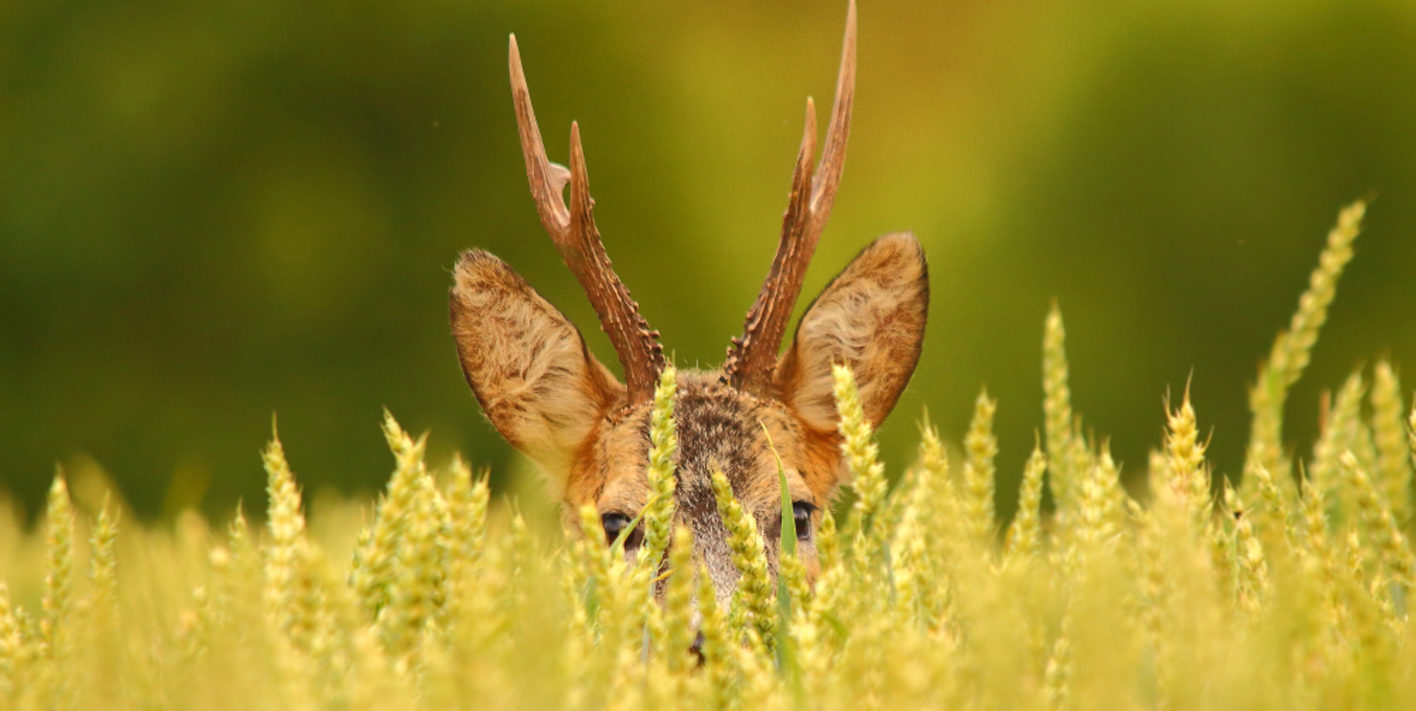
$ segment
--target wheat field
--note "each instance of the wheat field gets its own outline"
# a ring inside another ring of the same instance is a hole
[[[1289,326],[1280,333],[1250,388],[1252,423],[1243,471],[1232,480],[1211,470],[1203,412],[1184,391],[1169,396],[1159,443],[1128,491],[1114,459],[1071,406],[1063,320],[1055,306],[1045,321],[1042,352],[1043,420],[1012,522],[996,521],[994,401],[981,392],[963,441],[949,444],[925,423],[914,466],[887,478],[847,370],[835,373],[843,445],[853,476],[849,498],[817,531],[822,572],[812,585],[788,546],[773,581],[755,528],[720,479],[717,494],[741,577],[732,605],[719,606],[692,556],[687,530],[673,528],[672,497],[659,495],[642,514],[646,543],[632,559],[604,539],[596,513],[582,511],[582,532],[541,531],[461,462],[428,464],[424,444],[387,416],[383,427],[396,467],[379,501],[324,501],[310,517],[277,435],[263,451],[269,494],[261,526],[238,510],[220,524],[189,512],[164,525],[139,523],[89,475],[55,476],[43,522],[28,532],[12,503],[0,511],[0,709],[230,709],[773,708],[1043,708],[1048,709],[1399,708],[1416,706],[1416,628],[1407,608],[1416,560],[1410,541],[1416,422],[1394,370],[1380,361],[1337,385],[1316,443],[1287,443],[1282,426],[1287,393],[1306,367],[1362,222],[1364,203],[1342,210]],[[672,370],[656,394],[649,477],[657,492],[671,491],[674,446]],[[701,632],[701,656],[689,650]]]

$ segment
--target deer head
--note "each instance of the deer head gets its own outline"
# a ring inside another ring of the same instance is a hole
[[[917,240],[908,233],[885,235],[867,247],[824,289],[801,318],[789,349],[778,355],[782,338],[841,178],[852,105],[855,65],[855,7],[850,4],[829,130],[819,165],[813,166],[817,126],[810,98],[779,245],[765,282],[720,371],[680,371],[675,408],[678,442],[675,497],[677,522],[691,528],[698,554],[725,600],[737,580],[710,484],[715,468],[727,476],[739,501],[755,516],[774,570],[782,527],[777,456],[784,465],[795,514],[798,549],[810,577],[816,572],[812,527],[847,474],[840,451],[830,366],[842,362],[854,370],[868,421],[876,426],[888,415],[917,364],[927,312],[928,288],[925,260]],[[623,384],[590,353],[578,329],[505,263],[487,252],[471,249],[460,256],[450,297],[451,324],[464,374],[490,422],[507,441],[543,466],[570,513],[589,503],[599,511],[608,536],[616,536],[646,504],[649,418],[654,385],[665,363],[661,345],[612,268],[595,225],[579,128],[571,124],[569,169],[548,162],[513,35],[509,59],[512,91],[527,174],[542,224],[592,304],[623,368]],[[626,548],[631,555],[641,536],[630,532]],[[561,195],[569,182],[569,205]]]

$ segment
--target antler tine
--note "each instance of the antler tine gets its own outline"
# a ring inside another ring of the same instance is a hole
[[[821,164],[813,181],[812,209],[813,220],[823,226],[833,204],[843,171],[850,122],[854,99],[856,39],[856,3],[851,0],[848,6],[848,14],[840,65],[826,143],[822,153]]]
[[[553,164],[548,160],[532,105],[515,35],[511,34],[509,41],[509,69],[519,136],[531,189],[542,224],[554,239],[569,223],[568,212],[561,198],[562,189],[569,176],[559,165],[560,171],[553,171]]]
[[[736,387],[764,393],[769,385],[778,350],[796,300],[800,292],[805,272],[830,212],[842,175],[854,93],[856,32],[856,2],[850,0],[833,106],[826,140],[819,165],[812,169],[816,130],[814,103],[808,97],[804,133],[794,172],[788,207],[783,219],[782,235],[768,275],[745,321],[743,337],[732,339],[724,369],[729,382]]]
[[[585,292],[616,352],[624,371],[630,405],[649,400],[665,361],[657,332],[650,328],[623,283],[615,273],[593,220],[593,200],[590,196],[584,155],[577,123],[572,123],[570,135],[570,170],[549,162],[534,114],[514,35],[510,38],[509,65],[519,135],[531,189],[542,224],[565,262]],[[570,206],[564,202],[561,192],[568,180],[570,184]]]

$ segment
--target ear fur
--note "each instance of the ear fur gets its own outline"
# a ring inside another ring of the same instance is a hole
[[[509,443],[538,461],[561,486],[577,451],[583,446],[605,414],[625,397],[624,386],[587,350],[583,337],[569,320],[536,292],[507,264],[483,250],[468,250],[460,256],[449,298],[451,325],[463,372],[490,422]]]
[[[807,425],[818,432],[834,432],[838,417],[833,395],[831,364],[847,364],[854,372],[867,420],[875,427],[889,414],[916,366],[920,354],[928,307],[927,265],[919,243],[911,233],[893,233],[880,238],[862,251],[823,291],[808,308],[797,327],[792,346],[779,360],[774,373],[775,394]]]

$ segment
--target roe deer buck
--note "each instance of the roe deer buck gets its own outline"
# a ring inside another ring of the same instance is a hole
[[[867,247],[828,285],[802,317],[789,350],[777,353],[809,262],[829,213],[841,177],[852,104],[855,67],[855,7],[850,3],[829,130],[819,166],[813,169],[816,123],[810,98],[779,245],[767,278],[720,371],[678,373],[675,412],[678,439],[674,520],[689,527],[720,598],[727,599],[737,580],[710,483],[713,469],[724,472],[741,504],[755,516],[774,575],[783,521],[776,455],[781,457],[791,494],[801,559],[812,579],[817,571],[811,528],[847,473],[840,451],[830,366],[841,362],[854,369],[867,420],[877,426],[889,413],[917,364],[927,312],[928,288],[925,258],[911,233],[888,234]],[[587,503],[599,510],[607,536],[619,534],[646,504],[649,420],[654,386],[665,362],[661,345],[612,268],[595,225],[578,125],[571,125],[569,170],[547,161],[513,35],[509,51],[511,85],[525,165],[541,223],[587,295],[623,366],[624,384],[590,354],[577,328],[503,261],[482,250],[462,253],[450,294],[451,325],[464,374],[490,422],[508,442],[540,463],[559,489],[569,515]],[[631,532],[625,542],[629,553],[639,545],[641,534]],[[560,193],[569,182],[569,205]]]

